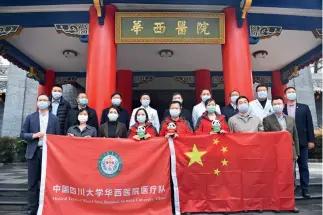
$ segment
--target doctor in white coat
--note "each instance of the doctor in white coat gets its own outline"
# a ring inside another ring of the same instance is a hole
[[[140,101],[142,105],[141,107],[135,108],[132,112],[131,118],[129,126],[129,128],[136,123],[135,120],[135,114],[139,108],[143,108],[147,111],[149,120],[156,129],[158,132],[160,128],[160,124],[158,115],[157,111],[149,106],[150,104],[150,95],[145,93],[141,95],[141,97]]]
[[[196,124],[198,120],[206,110],[205,103],[204,103],[206,100],[211,98],[211,93],[209,89],[203,89],[201,92],[200,96],[202,101],[198,104],[194,106],[192,113],[192,117],[194,128],[196,127]],[[219,114],[221,114],[221,111],[219,105],[216,105],[216,112]]]
[[[252,115],[257,116],[262,120],[266,117],[273,114],[272,103],[271,105],[271,100],[267,99],[268,93],[268,87],[265,85],[261,84],[256,87],[257,99],[250,102],[249,105],[249,113]]]

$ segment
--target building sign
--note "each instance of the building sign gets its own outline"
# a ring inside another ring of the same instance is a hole
[[[163,12],[152,13],[150,12],[146,13],[128,12],[116,12],[116,43],[185,43],[208,44],[224,44],[225,42],[224,14],[220,13],[185,13]]]

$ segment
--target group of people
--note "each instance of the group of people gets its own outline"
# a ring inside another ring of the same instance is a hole
[[[36,214],[38,206],[39,191],[38,186],[40,179],[42,148],[46,134],[63,135],[77,137],[130,138],[138,141],[142,141],[159,136],[173,138],[205,134],[219,134],[243,132],[260,132],[287,131],[291,134],[293,141],[294,164],[298,162],[301,180],[302,193],[304,197],[310,197],[308,190],[309,180],[308,161],[308,149],[314,148],[314,132],[311,114],[308,105],[296,103],[296,90],[292,87],[286,88],[284,93],[287,103],[284,105],[284,98],[276,97],[271,100],[267,98],[268,86],[259,84],[256,89],[257,99],[251,102],[236,89],[229,94],[231,103],[221,109],[212,96],[210,89],[202,89],[200,96],[202,101],[194,107],[192,113],[183,107],[183,96],[179,93],[173,94],[168,110],[165,110],[164,117],[160,125],[157,111],[150,106],[150,94],[142,94],[140,98],[141,106],[132,111],[131,117],[126,109],[122,108],[122,95],[116,92],[111,95],[111,106],[103,110],[100,124],[95,110],[88,106],[88,99],[86,93],[80,93],[77,98],[77,106],[72,108],[68,102],[62,97],[63,90],[62,86],[54,85],[51,96],[39,95],[37,99],[38,111],[27,116],[22,129],[21,138],[28,142],[26,156],[28,163],[28,210],[26,214]]]

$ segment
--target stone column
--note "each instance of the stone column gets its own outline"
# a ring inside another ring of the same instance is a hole
[[[24,102],[23,113],[23,121],[26,117],[26,116],[36,111],[36,104],[38,93],[38,89],[39,83],[33,79],[27,78],[26,81]],[[25,70],[24,72],[26,73]]]
[[[300,76],[293,78],[293,79],[289,81],[288,86],[291,86],[296,88],[297,94],[297,102],[301,103],[306,104],[309,106],[313,120],[314,128],[318,128],[317,117],[315,102],[313,86],[313,83],[311,71],[309,67],[307,67],[299,71]]]
[[[79,93],[77,88],[70,84],[66,84],[64,85],[63,86],[63,93],[62,97],[63,96],[65,100],[69,102],[72,108],[76,106],[77,104],[77,103],[76,99]]]
[[[19,68],[12,64],[9,65],[8,72],[8,76],[7,89],[5,105],[4,111],[2,131],[2,136],[10,136],[15,137],[20,135],[22,125],[23,121],[23,114],[24,100],[26,89],[26,71]],[[34,108],[36,103],[34,102]]]

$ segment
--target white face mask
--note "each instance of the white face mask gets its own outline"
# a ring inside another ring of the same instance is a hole
[[[78,115],[78,120],[82,123],[84,123],[88,121],[88,116],[84,115]]]

